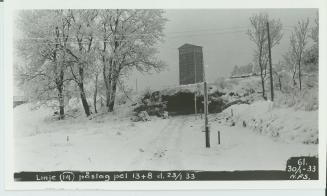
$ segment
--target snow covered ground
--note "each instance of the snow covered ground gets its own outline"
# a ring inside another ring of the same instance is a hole
[[[233,116],[229,118],[239,126],[244,127],[248,127],[256,132],[276,138],[285,142],[294,143],[301,143],[308,144],[312,143],[317,144],[318,142],[318,111],[310,111],[296,110],[292,108],[287,107],[283,108],[276,107],[274,103],[269,101],[258,101],[250,105],[246,104],[234,105],[224,111],[225,115],[231,115],[233,112]]]
[[[211,130],[211,148],[205,148],[203,126],[204,120],[193,115],[175,116],[168,119],[162,119],[153,117],[151,121],[145,122],[132,122],[127,115],[115,115],[111,114],[99,115],[90,120],[82,115],[76,118],[72,118],[60,121],[51,120],[52,110],[41,108],[37,110],[30,110],[30,104],[25,104],[14,108],[15,156],[15,171],[22,171],[84,170],[100,170],[104,171],[123,170],[174,170],[186,169],[198,170],[284,170],[286,166],[286,161],[290,156],[309,155],[318,155],[318,144],[306,144],[295,142],[287,142],[253,131],[250,126],[245,127],[239,126],[230,126],[225,121],[226,113],[211,114],[209,119]],[[217,144],[217,130],[221,131],[221,145]]]

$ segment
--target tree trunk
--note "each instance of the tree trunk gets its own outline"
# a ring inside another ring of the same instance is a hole
[[[110,102],[110,90],[108,89],[106,89],[106,107],[109,108]]]
[[[106,70],[106,66],[104,63],[103,68],[103,77],[105,85],[106,101],[105,105],[106,105],[107,108],[109,108],[110,102],[110,95],[111,89],[110,85],[111,86],[110,78],[111,77],[107,76]],[[110,71],[109,74],[107,75],[110,75]]]
[[[64,119],[64,103],[63,90],[63,86],[64,72],[61,67],[59,74],[60,75],[56,75],[55,81],[58,92],[59,112],[59,120]],[[56,71],[59,66],[58,62],[57,61],[57,51],[56,49],[53,53],[53,61],[55,64]],[[56,35],[58,39],[59,35],[58,27],[56,27]],[[59,46],[59,45],[57,43],[55,46],[57,50]]]
[[[263,75],[263,73],[261,73],[261,77],[262,91],[262,95],[265,100],[267,99],[265,93],[265,83]]]
[[[260,73],[262,88],[262,95],[265,100],[266,100],[265,91],[265,83],[264,78],[262,65],[260,65]]]
[[[296,74],[296,70],[294,71],[293,72],[292,78],[293,82],[293,86],[295,87],[296,86],[296,82],[295,78]]]
[[[271,97],[271,101],[274,101],[274,93],[273,80],[272,65],[271,50],[270,35],[269,26],[269,22],[267,22],[267,26],[268,40],[268,48],[269,64],[270,79],[270,83]]]
[[[87,101],[85,92],[84,87],[84,82],[83,84],[84,78],[84,71],[83,67],[79,67],[79,71],[80,81],[78,83],[78,87],[79,85],[81,99],[84,110],[87,117],[91,114],[90,111],[90,109]]]
[[[282,90],[282,88],[281,77],[278,77],[279,82],[279,86],[281,92]]]
[[[115,76],[113,74],[113,68],[115,65],[113,60],[112,58],[109,62],[109,70],[107,74],[106,71],[106,65],[104,59],[103,62],[103,76],[105,84],[106,90],[106,106],[109,112],[113,111],[113,106],[114,104],[112,100],[116,99],[115,98],[115,97],[111,98],[113,97],[111,96],[115,96],[115,91],[117,90],[112,88],[116,88],[116,81],[112,81],[115,80]]]
[[[263,68],[264,70],[262,63],[262,47],[261,45],[259,52],[259,62],[260,72],[262,87],[262,95],[265,100],[266,100],[265,91],[265,86],[264,82],[266,81],[264,81],[263,70],[264,72]]]
[[[97,88],[98,78],[98,74],[96,74],[95,83],[95,88],[93,100],[94,110],[95,113],[97,113],[97,109],[96,105],[97,101]]]
[[[64,104],[63,87],[64,87],[63,83],[64,75],[64,71],[62,70],[61,69],[59,77],[56,78],[56,85],[58,92],[59,111],[59,120],[64,119]]]
[[[300,92],[302,88],[301,74],[301,59],[298,64],[299,73],[298,74],[299,78],[299,82]]]
[[[104,72],[103,76],[105,85],[105,94],[106,96],[105,105],[108,109],[109,106],[110,98],[110,91],[106,75],[105,74]]]
[[[111,97],[113,93],[112,94],[113,88],[113,78],[114,80],[113,73],[113,68],[114,64],[112,63],[114,63],[112,59],[110,61],[109,73],[107,78],[108,82],[107,88],[106,91],[107,91],[106,94],[106,105],[108,109],[108,112],[114,111],[113,110],[113,106],[109,106],[112,105],[112,97]],[[111,107],[112,109],[110,109]]]
[[[80,94],[82,103],[85,113],[87,117],[90,116],[90,110],[86,97],[83,83],[80,83],[79,86],[80,90]]]
[[[112,112],[114,108],[115,99],[117,84],[118,77],[117,79],[116,77],[112,83],[112,88],[110,94],[110,100],[108,110],[110,112]]]
[[[106,87],[105,91],[106,95],[105,105],[107,108],[108,110],[110,103],[110,87],[111,89],[110,84],[108,77],[104,76],[105,80],[104,83],[105,81],[105,87]]]
[[[59,110],[59,120],[64,119],[64,102],[63,91],[63,87],[64,86],[61,85],[57,86],[58,92]]]
[[[104,56],[102,56],[102,61],[103,67],[102,71],[104,84],[105,84],[106,102],[105,104],[108,109],[110,98],[110,96],[109,83],[106,71],[106,60]]]

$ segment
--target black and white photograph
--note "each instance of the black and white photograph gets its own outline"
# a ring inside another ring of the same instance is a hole
[[[121,9],[104,7],[100,9],[14,9],[12,21],[12,65],[12,95],[12,155],[13,159],[10,177],[16,182],[73,181],[106,181],[107,185],[115,181],[210,181],[214,182],[229,181],[284,181],[319,182],[320,162],[319,146],[321,142],[319,126],[319,41],[319,8],[183,9]]]

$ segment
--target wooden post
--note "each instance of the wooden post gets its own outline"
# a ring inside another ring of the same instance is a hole
[[[198,93],[194,92],[194,102],[195,102],[194,106],[195,118],[197,115],[197,97],[196,99],[197,94]]]
[[[274,101],[274,96],[273,81],[272,66],[271,51],[271,42],[270,37],[269,26],[269,22],[267,22],[267,26],[268,40],[268,47],[269,61],[270,77],[270,81],[271,97],[271,101]]]
[[[209,148],[210,146],[210,137],[209,133],[208,118],[208,100],[207,87],[207,83],[208,82],[204,81],[204,104],[205,120],[205,137],[206,147]]]
[[[194,70],[194,85],[198,82],[196,81],[197,79],[196,64],[195,52],[193,49],[193,54]],[[195,119],[197,115],[197,105],[196,90],[194,93],[194,105]]]
[[[220,144],[220,131],[217,132],[218,136],[218,144]]]

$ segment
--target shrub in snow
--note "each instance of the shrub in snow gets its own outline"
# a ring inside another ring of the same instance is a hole
[[[141,111],[138,115],[139,119],[143,121],[150,121],[151,120],[150,117],[146,111]]]
[[[168,119],[169,117],[169,115],[167,111],[164,111],[163,116],[164,119]]]
[[[155,115],[159,117],[161,117],[166,109],[166,102],[163,102],[161,98],[160,92],[158,91],[151,92],[148,88],[143,94],[139,97],[138,102],[135,106],[133,110],[136,116],[140,114],[142,111],[146,111],[148,115]]]
[[[318,91],[317,86],[316,88],[304,89],[301,91],[297,90],[299,89],[294,89],[288,92],[277,92],[276,94],[275,105],[281,107],[292,107],[297,110],[313,111],[318,110],[319,105],[318,98]]]

